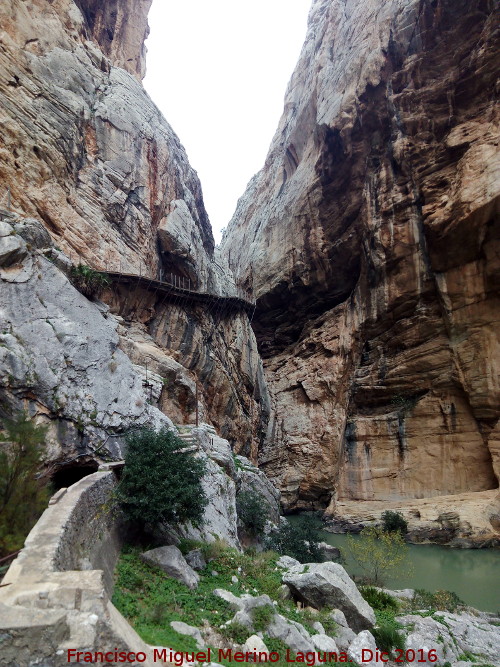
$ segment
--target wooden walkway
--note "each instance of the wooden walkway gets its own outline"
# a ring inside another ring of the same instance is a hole
[[[176,284],[175,279],[171,282],[167,282],[154,279],[147,276],[111,271],[100,271],[100,274],[108,276],[113,283],[129,285],[133,288],[140,287],[149,291],[161,293],[186,302],[207,305],[212,308],[215,307],[221,312],[226,311],[244,311],[252,318],[255,308],[255,303],[241,296],[223,296],[205,292],[201,292],[191,289],[185,287],[186,281],[182,282],[180,278],[176,277],[180,282]]]

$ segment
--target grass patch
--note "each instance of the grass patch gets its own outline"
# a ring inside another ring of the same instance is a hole
[[[371,631],[375,639],[377,647],[378,648],[389,653],[391,653],[393,649],[400,649],[404,652],[406,645],[405,638],[401,632],[392,625],[381,625],[383,626],[373,628]]]
[[[381,627],[391,627],[396,630],[400,630],[405,627],[395,619],[395,612],[391,610],[382,610],[374,609],[377,625]]]
[[[373,609],[398,611],[399,607],[397,600],[392,596],[371,586],[361,586],[359,589],[363,597]]]
[[[182,538],[179,543],[178,547],[182,554],[185,555],[194,550],[204,548],[204,543],[198,540],[185,538]]]
[[[229,623],[235,613],[225,601],[213,594],[213,589],[222,588],[238,596],[247,593],[253,596],[267,595],[278,604],[255,608],[252,613],[255,632],[264,632],[275,613],[302,624],[311,634],[317,634],[311,625],[317,621],[323,625],[327,634],[334,636],[337,626],[331,615],[331,610],[325,609],[315,612],[307,609],[299,610],[291,600],[279,600],[278,594],[282,581],[282,570],[275,565],[280,555],[273,552],[264,552],[256,554],[241,553],[223,543],[201,546],[204,553],[214,558],[200,574],[200,582],[196,589],[190,590],[183,584],[169,577],[158,568],[143,563],[140,559],[141,549],[129,547],[122,552],[115,571],[115,586],[113,602],[144,640],[153,645],[166,645],[175,650],[182,651],[197,650],[193,639],[176,633],[170,626],[170,621],[181,621],[199,628],[203,627],[205,621],[223,636],[241,645],[253,632]],[[200,546],[200,542],[186,541],[182,545],[185,551]],[[270,644],[266,643],[270,651],[276,640],[270,640]],[[232,575],[238,576],[238,581],[233,584]]]

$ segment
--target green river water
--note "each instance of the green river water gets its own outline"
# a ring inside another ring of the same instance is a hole
[[[412,588],[421,588],[434,592],[438,590],[452,590],[466,603],[480,610],[496,612],[500,612],[500,550],[496,549],[454,549],[433,545],[413,545],[409,544],[409,558],[412,573],[388,576],[384,586],[391,589]],[[351,574],[362,574],[361,570],[349,559],[347,551],[347,536],[343,534],[334,534],[323,532],[320,539],[334,546],[342,549],[346,560],[345,569]]]

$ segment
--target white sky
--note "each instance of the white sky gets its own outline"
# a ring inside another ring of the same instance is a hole
[[[282,113],[285,90],[299,56],[306,32],[307,16],[312,0],[154,0],[149,16],[151,32],[148,42],[147,75],[144,82],[146,88],[186,148],[191,165],[197,171],[202,184],[206,208],[210,217],[217,243],[220,239],[220,229],[227,225],[249,180],[263,166],[268,149]]]

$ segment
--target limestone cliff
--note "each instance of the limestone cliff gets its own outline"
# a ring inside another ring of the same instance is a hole
[[[265,421],[268,403],[261,364],[246,310],[226,307],[216,295],[235,295],[235,285],[225,260],[217,255],[198,179],[177,136],[142,87],[149,0],[115,0],[105,3],[88,0],[18,1],[0,4],[0,206],[3,220],[16,228],[2,235],[0,254],[2,311],[2,372],[0,378],[1,415],[23,407],[53,424],[53,460],[63,461],[92,451],[103,439],[123,432],[132,424],[152,423],[148,415],[158,409],[178,424],[194,423],[197,406],[200,419],[213,424],[238,450],[255,458],[260,423]],[[80,262],[98,269],[162,280],[167,276],[208,297],[202,303],[156,292],[148,281],[111,286],[101,298],[109,305],[87,303],[69,282],[71,265]],[[50,236],[41,232],[37,221],[42,222]],[[20,309],[15,305],[19,299],[26,304]]]
[[[307,38],[286,95],[284,112],[263,169],[248,185],[222,244],[240,284],[253,289],[258,299],[254,325],[272,398],[272,415],[259,459],[266,473],[281,486],[287,508],[334,507],[335,499],[396,500],[496,489],[500,472],[498,419],[500,415],[499,278],[499,194],[498,107],[495,103],[498,68],[498,2],[490,0],[314,0],[310,14]]]

